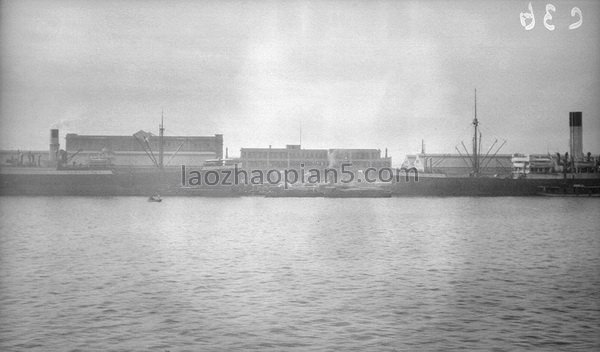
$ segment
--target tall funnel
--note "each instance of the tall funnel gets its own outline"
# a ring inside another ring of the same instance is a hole
[[[49,156],[49,160],[50,164],[56,164],[58,155],[59,147],[59,130],[57,129],[51,129],[50,132],[50,137]]]
[[[569,115],[570,137],[569,142],[569,149],[571,157],[576,160],[580,160],[583,158],[582,135],[582,112],[570,112]]]

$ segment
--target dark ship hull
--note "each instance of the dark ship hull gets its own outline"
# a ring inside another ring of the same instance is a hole
[[[53,196],[148,196],[157,192],[162,196],[195,196],[218,197],[234,197],[242,195],[237,187],[227,186],[181,187],[181,176],[178,169],[166,170],[161,172],[153,168],[127,168],[104,170],[70,169],[60,170],[45,168],[2,168],[0,172],[0,195]]]
[[[537,178],[533,177],[520,179],[485,177],[428,177],[425,175],[419,175],[418,181],[411,178],[408,182],[401,181],[392,185],[391,188],[392,194],[396,196],[536,196],[539,191],[539,187],[547,186],[560,187],[571,184],[576,183],[588,186],[595,186],[600,185],[600,174],[592,174],[588,175],[577,175],[566,179],[559,176],[555,177],[543,177]]]
[[[2,168],[0,172],[0,195],[59,196],[148,196],[157,192],[162,196],[236,197],[247,194],[243,185],[223,185],[196,187],[182,187],[180,169],[174,168],[161,172],[151,168],[126,168],[106,170],[59,170],[39,168]],[[539,187],[564,187],[575,184],[579,184],[588,187],[600,186],[600,173],[571,175],[539,178],[532,177],[520,179],[485,177],[443,177],[431,175],[419,175],[418,180],[412,178],[391,184],[380,185],[387,197],[388,192],[393,196],[535,196],[539,194]],[[284,192],[273,196],[324,196],[321,192],[312,191]],[[339,195],[345,197],[345,193]]]

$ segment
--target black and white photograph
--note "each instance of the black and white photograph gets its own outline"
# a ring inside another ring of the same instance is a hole
[[[600,0],[289,0],[0,0],[0,351],[67,352],[109,351],[170,352],[241,351],[600,351]]]

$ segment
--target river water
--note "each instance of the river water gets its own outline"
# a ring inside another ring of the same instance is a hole
[[[134,197],[88,198],[82,197],[0,197],[0,351],[328,351],[569,350],[600,350],[600,199],[496,198],[393,198],[389,199],[261,198],[165,198],[161,204]]]

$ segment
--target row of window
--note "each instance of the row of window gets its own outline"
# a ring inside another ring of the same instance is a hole
[[[119,140],[78,139],[67,139],[67,150],[76,150],[80,149],[92,151],[99,151],[105,148],[115,151],[143,151],[143,149],[139,142],[132,137],[131,139],[119,141]],[[183,151],[215,151],[215,143],[211,142],[192,142],[188,140],[183,145],[180,150]],[[175,151],[184,140],[167,140],[163,144],[163,148]],[[153,150],[158,150],[159,141],[155,139],[148,142]]]
[[[355,151],[353,152],[341,150],[334,150],[330,152],[326,150],[311,151],[307,150],[295,150],[291,151],[269,150],[255,151],[241,150],[241,158],[254,159],[272,159],[303,158],[309,159],[310,158],[326,158],[330,157],[338,159],[361,159],[365,160],[381,158],[380,153],[376,151],[360,152]]]
[[[242,164],[244,168],[252,168],[256,169],[267,168],[286,168],[290,167],[294,168],[301,167],[301,163],[305,169],[313,167],[335,167],[339,168],[343,162],[337,162],[332,165],[327,161],[318,161],[294,162],[289,163],[285,161],[269,161],[269,162],[262,160],[243,160]],[[385,161],[373,162],[361,162],[351,161],[352,167],[359,167],[363,168],[370,167],[379,168],[386,167],[390,167],[390,163]]]
[[[325,159],[330,158],[327,153],[308,152],[302,153],[293,152],[289,153],[283,152],[248,152],[242,151],[241,156],[244,159],[285,159],[289,158],[294,159]],[[376,153],[347,153],[341,154],[335,153],[330,157],[339,160],[351,159],[354,160],[367,160],[380,159],[380,155]]]
[[[310,159],[321,158],[327,158],[327,153],[325,152],[271,152],[253,152],[241,151],[242,158],[246,158],[263,159],[272,159],[303,158]]]

